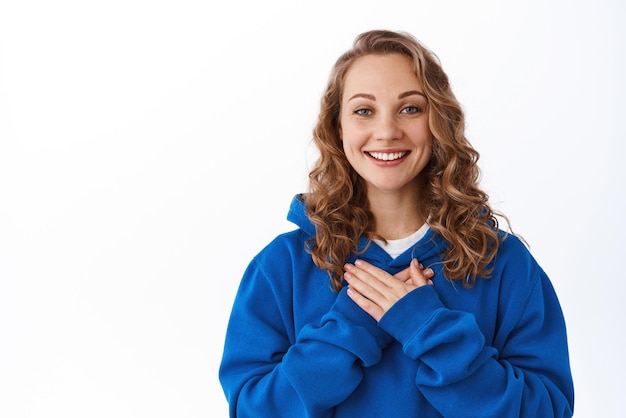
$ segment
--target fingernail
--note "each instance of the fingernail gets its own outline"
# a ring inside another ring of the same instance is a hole
[[[354,267],[350,264],[345,264],[344,267],[345,270],[350,270]]]
[[[362,261],[359,259],[360,260],[356,260],[354,264],[358,266],[362,264]]]

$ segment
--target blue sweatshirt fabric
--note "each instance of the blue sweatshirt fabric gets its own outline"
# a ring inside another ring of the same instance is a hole
[[[435,271],[434,286],[423,286],[411,292],[395,304],[378,323],[347,297],[345,288],[337,294],[330,287],[328,274],[315,266],[304,244],[316,233],[300,198],[295,196],[287,218],[300,228],[277,237],[252,260],[242,278],[228,325],[219,377],[229,404],[231,417],[338,417],[482,417],[572,417],[574,399],[564,318],[554,290],[547,276],[520,241],[510,234],[503,241],[495,259],[492,278],[478,280],[474,287],[466,290],[460,282],[447,280],[442,273],[441,254],[447,243],[431,230],[409,250],[394,259],[373,242],[358,257],[394,274],[406,268],[413,257]],[[362,237],[359,245],[362,250],[370,242]],[[356,261],[354,254],[348,261]]]

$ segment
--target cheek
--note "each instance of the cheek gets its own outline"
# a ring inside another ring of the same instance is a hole
[[[345,135],[342,141],[342,145],[344,154],[349,164],[354,167],[355,163],[356,165],[360,159],[361,155],[361,148],[358,142],[353,140],[355,139],[351,137],[349,132],[345,132],[346,136]]]
[[[344,131],[345,133],[344,127],[347,127],[345,117],[342,111],[340,111],[337,121],[337,131],[339,139],[342,141],[344,140]]]
[[[347,159],[351,164],[356,160],[356,156],[360,154],[358,149],[356,149],[353,145],[348,142],[343,142],[343,147],[344,153]]]
[[[429,128],[427,123],[422,125],[415,128],[412,132],[412,136],[417,144],[430,148],[432,145],[432,141],[433,135]]]
[[[341,140],[343,146],[345,150],[354,147],[358,145],[360,136],[353,126],[349,124],[343,124],[338,130],[339,136],[340,142]]]

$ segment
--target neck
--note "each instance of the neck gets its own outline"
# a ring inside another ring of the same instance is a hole
[[[421,193],[385,193],[377,192],[368,194],[369,205],[375,221],[375,233],[385,239],[393,240],[407,237],[419,229],[426,221],[427,217],[424,206],[420,197]]]

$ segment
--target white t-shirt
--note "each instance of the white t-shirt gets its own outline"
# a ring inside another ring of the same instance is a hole
[[[404,252],[420,240],[427,232],[429,228],[429,226],[426,222],[422,227],[412,234],[404,238],[393,240],[389,240],[385,243],[383,240],[373,239],[373,241],[377,244],[389,254],[393,258],[395,258]]]

